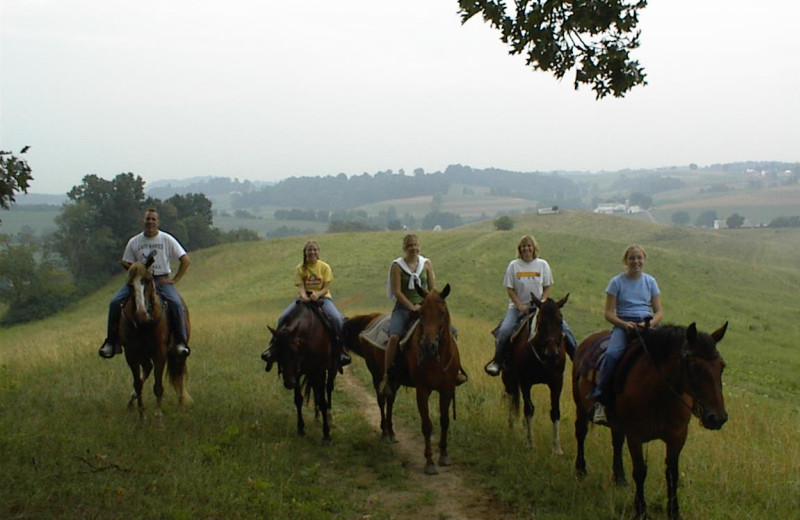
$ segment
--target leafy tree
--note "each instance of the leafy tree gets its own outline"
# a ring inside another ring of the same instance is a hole
[[[639,12],[647,6],[647,0],[608,0],[586,1],[564,0],[541,1],[531,0],[514,0],[513,7],[507,7],[505,0],[458,0],[463,24],[478,14],[501,34],[501,40],[510,47],[509,53],[513,55],[526,55],[528,66],[551,73],[558,79],[574,68],[574,88],[578,88],[580,84],[590,85],[599,99],[611,94],[622,98],[633,86],[646,84],[644,72],[638,61],[630,59],[630,51],[639,47]]]
[[[501,230],[501,231],[514,229],[514,222],[512,218],[508,216],[502,216],[494,220],[494,225],[496,230]]]
[[[15,193],[21,192],[26,194],[30,183],[33,179],[31,169],[25,160],[17,157],[12,152],[0,151],[0,206],[4,209],[9,209],[11,203],[15,202]],[[19,153],[19,155],[25,154],[30,147],[26,146]]]
[[[58,269],[45,250],[32,241],[30,237],[21,237],[20,244],[12,244],[9,236],[3,235],[0,246],[0,301],[8,305],[7,311],[0,320],[0,324],[6,325],[39,319],[55,313],[74,295],[74,287],[70,280],[69,274],[62,270]],[[42,258],[37,262],[36,257]]]
[[[144,195],[144,181],[131,173],[118,174],[111,182],[92,175],[85,176],[81,184],[72,188],[67,195],[70,201],[65,204],[61,214],[56,219],[58,231],[54,247],[66,260],[69,269],[82,292],[99,286],[110,276],[119,273],[118,262],[129,238],[141,230]]]
[[[744,217],[738,214],[739,213],[734,213],[726,219],[726,223],[729,228],[740,228],[744,222]]]
[[[629,199],[631,205],[635,205],[639,206],[644,209],[649,209],[652,205],[652,198],[651,196],[641,192],[632,192]]]
[[[715,219],[717,221],[717,212],[714,210],[707,210],[702,213],[697,217],[695,221],[695,225],[699,227],[713,227]]]
[[[680,226],[684,226],[689,223],[690,219],[690,214],[686,211],[677,211],[672,214],[671,219],[674,224]]]

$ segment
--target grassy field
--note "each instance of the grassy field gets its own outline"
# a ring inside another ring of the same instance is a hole
[[[269,339],[264,325],[273,323],[292,297],[291,274],[308,236],[192,251],[192,268],[179,286],[192,312],[193,331],[189,389],[196,403],[191,411],[179,411],[168,388],[164,419],[141,425],[125,410],[131,377],[123,360],[102,361],[95,352],[103,339],[107,304],[122,278],[51,319],[0,331],[0,518],[36,519],[139,518],[149,519],[240,518],[393,518],[394,512],[368,498],[376,488],[409,489],[423,476],[410,473],[359,415],[352,396],[338,389],[334,395],[335,424],[332,446],[322,446],[318,424],[309,420],[306,439],[296,438],[291,393],[283,389],[274,373],[264,374],[258,357]],[[509,430],[500,381],[483,375],[482,368],[493,350],[489,331],[502,316],[506,299],[501,278],[521,234],[534,233],[555,274],[554,297],[571,293],[564,315],[579,338],[603,326],[603,290],[609,277],[622,269],[621,254],[628,242],[643,243],[649,254],[647,270],[660,281],[667,321],[710,331],[731,322],[720,349],[726,361],[725,394],[730,420],[720,432],[707,432],[694,422],[681,461],[680,500],[685,519],[792,518],[800,506],[800,452],[793,447],[800,424],[800,326],[797,319],[797,297],[800,286],[800,231],[736,230],[724,233],[659,226],[620,217],[568,213],[548,216],[518,215],[513,231],[499,232],[488,221],[452,231],[421,234],[422,253],[434,260],[439,285],[451,284],[450,308],[461,339],[462,360],[472,379],[458,393],[458,420],[453,424],[450,453],[476,488],[497,497],[518,518],[632,518],[632,488],[617,490],[611,485],[610,436],[606,428],[592,428],[587,441],[588,477],[580,483],[574,479],[573,409],[568,382],[562,397],[562,443],[566,455],[555,458],[546,447],[551,437],[545,388],[536,388],[534,428],[538,450],[528,451],[522,427]],[[391,310],[383,289],[388,263],[401,253],[402,232],[320,235],[321,256],[335,269],[334,298],[345,315]],[[665,518],[664,444],[654,441],[645,450],[650,469],[646,492],[652,518]],[[412,392],[404,390],[399,397],[399,422],[418,429]],[[358,358],[343,377],[367,377]]]

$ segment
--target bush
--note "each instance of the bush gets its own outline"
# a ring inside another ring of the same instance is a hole
[[[502,230],[500,231],[511,230],[514,226],[514,222],[512,218],[508,216],[502,216],[494,220],[494,225],[496,230]]]

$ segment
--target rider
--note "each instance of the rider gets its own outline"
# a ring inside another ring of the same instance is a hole
[[[384,359],[384,372],[382,380],[378,388],[378,392],[387,397],[392,394],[392,389],[389,383],[389,373],[394,363],[401,336],[405,333],[413,321],[412,314],[418,312],[424,299],[416,290],[417,285],[427,291],[435,289],[435,277],[434,270],[431,260],[419,254],[420,249],[419,238],[416,234],[407,234],[403,240],[404,255],[394,260],[390,267],[387,282],[387,295],[396,301],[392,311],[389,328],[389,338]],[[467,380],[466,374],[461,369],[458,375],[457,384],[461,384]]]
[[[609,379],[625,350],[627,342],[627,333],[638,327],[646,326],[646,321],[651,326],[657,325],[663,317],[659,288],[655,278],[643,271],[646,260],[646,253],[640,245],[630,245],[626,249],[622,259],[627,270],[612,277],[606,289],[605,312],[605,319],[614,326],[607,348],[598,368],[597,382],[591,396],[595,401],[594,411],[592,419],[594,423],[605,424],[607,420],[605,412],[604,395]]]
[[[159,219],[157,209],[149,208],[144,212],[143,223],[144,231],[136,235],[129,240],[124,251],[121,263],[126,270],[136,261],[142,261],[154,250],[156,254],[152,268],[158,293],[167,303],[167,309],[175,341],[170,353],[185,357],[191,353],[187,345],[186,312],[183,301],[174,285],[184,276],[191,262],[182,245],[171,235],[158,229]],[[129,295],[128,285],[123,285],[112,299],[109,305],[107,336],[99,351],[99,355],[104,358],[110,358],[122,352],[119,342],[119,323],[123,306]],[[179,263],[178,271],[173,278],[168,277],[172,273],[170,263],[174,259],[178,259]]]
[[[315,241],[310,241],[305,244],[303,251],[303,262],[297,265],[295,271],[295,283],[298,293],[297,299],[288,306],[278,318],[277,327],[280,328],[283,322],[297,303],[320,302],[321,308],[334,330],[331,340],[332,351],[338,354],[338,362],[340,367],[350,364],[351,359],[345,349],[342,339],[342,329],[345,319],[333,302],[329,288],[333,279],[332,270],[327,263],[319,259],[319,246]],[[260,355],[267,364],[265,370],[269,373],[274,362],[274,351],[271,346]]]
[[[520,240],[517,247],[518,256],[508,264],[504,278],[504,285],[510,301],[504,318],[497,331],[494,358],[485,366],[485,371],[492,376],[497,376],[501,370],[501,365],[506,354],[510,337],[522,318],[532,311],[529,304],[531,293],[543,302],[549,298],[553,279],[552,272],[547,261],[538,257],[539,247],[534,237],[525,234]],[[567,351],[572,359],[577,344],[568,324],[562,320],[562,329],[567,339]]]

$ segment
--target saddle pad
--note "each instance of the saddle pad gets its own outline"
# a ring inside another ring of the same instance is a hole
[[[359,338],[367,342],[378,349],[385,350],[388,342],[389,336],[388,332],[391,319],[391,314],[384,314],[378,318],[367,328],[359,334]],[[413,323],[409,329],[401,340],[400,345],[401,351],[418,324],[419,320],[417,318]]]

